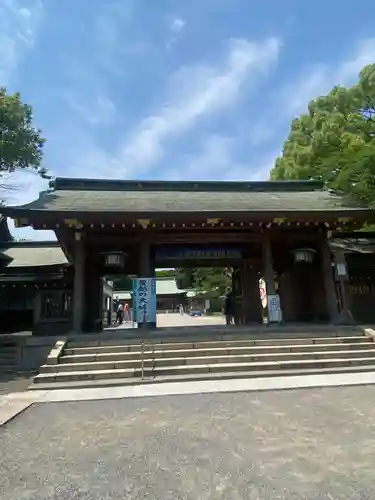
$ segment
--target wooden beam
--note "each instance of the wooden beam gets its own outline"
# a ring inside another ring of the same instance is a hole
[[[228,243],[243,242],[241,243],[256,242],[261,242],[261,237],[260,233],[238,232],[223,232],[221,233],[206,231],[204,232],[193,232],[169,234],[165,233],[161,234],[156,232],[154,240],[156,244],[162,244],[183,243],[187,244],[206,243],[210,244],[214,243],[218,243],[224,246]]]

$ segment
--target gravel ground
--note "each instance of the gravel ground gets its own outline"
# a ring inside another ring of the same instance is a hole
[[[4,500],[83,499],[172,500],[256,500],[373,500],[375,496],[375,386],[365,386],[244,393],[209,394],[67,403],[51,403],[34,406],[0,429],[0,498]]]

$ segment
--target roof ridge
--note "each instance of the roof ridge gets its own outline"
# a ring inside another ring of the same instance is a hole
[[[74,190],[85,191],[171,191],[192,192],[196,191],[209,192],[276,192],[315,191],[324,189],[324,182],[313,180],[288,180],[266,181],[174,181],[148,180],[132,180],[110,179],[94,179],[74,178],[56,177],[50,184],[50,189],[56,191],[63,190],[76,191]]]

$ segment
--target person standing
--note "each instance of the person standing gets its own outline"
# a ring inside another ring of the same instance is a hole
[[[120,302],[118,305],[117,309],[116,320],[116,325],[117,323],[120,325],[122,324],[123,320],[124,311],[123,304]]]
[[[226,320],[226,325],[231,325],[233,321],[234,311],[234,306],[233,295],[232,291],[228,291],[225,297],[224,306],[224,312]]]
[[[129,304],[127,303],[125,303],[124,310],[124,319],[125,323],[128,323],[130,321],[129,308]]]

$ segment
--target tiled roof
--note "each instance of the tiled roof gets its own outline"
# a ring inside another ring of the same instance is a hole
[[[166,295],[179,294],[186,293],[186,290],[177,288],[177,283],[175,279],[165,279],[161,278],[163,279],[157,279],[156,282],[156,291],[157,295]]]
[[[65,265],[69,263],[63,251],[59,245],[54,243],[44,243],[22,242],[22,244],[18,243],[11,244],[4,247],[0,248],[0,253],[8,262],[5,268],[31,267],[48,266]]]
[[[334,238],[330,240],[330,246],[332,250],[342,250],[346,253],[360,253],[371,254],[375,253],[375,239],[361,238]]]
[[[79,213],[102,212],[154,213],[153,212],[172,213],[205,212],[209,213],[222,212],[271,212],[348,211],[362,209],[349,205],[343,197],[331,191],[322,189],[322,183],[305,181],[235,182],[166,182],[149,181],[145,182],[129,181],[112,181],[56,179],[53,189],[42,193],[39,199],[20,207],[8,207],[9,215],[11,210],[31,210],[39,213],[48,212],[63,212],[75,216]]]

